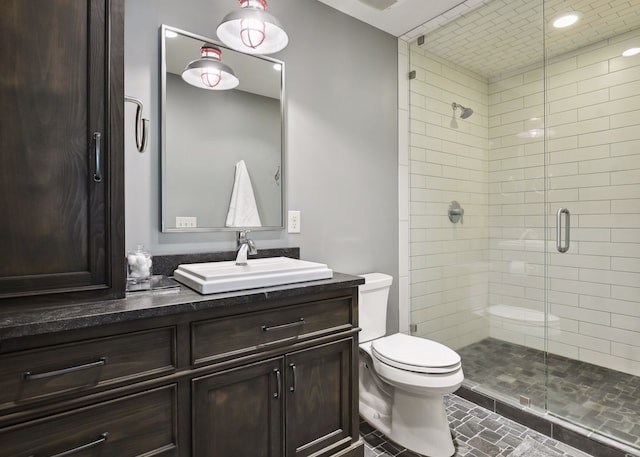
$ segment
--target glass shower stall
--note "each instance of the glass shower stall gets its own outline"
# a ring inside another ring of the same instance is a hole
[[[446,14],[422,26],[419,39],[410,43],[409,60],[413,76],[409,87],[410,147],[410,316],[413,334],[443,343],[461,353],[467,386],[512,403],[526,405],[640,449],[640,0],[488,0],[467,2],[462,14]],[[565,14],[575,14],[576,22],[559,28],[557,20],[569,22]]]

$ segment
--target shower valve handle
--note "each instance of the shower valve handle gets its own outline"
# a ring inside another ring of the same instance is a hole
[[[452,201],[449,206],[448,211],[448,216],[450,221],[455,224],[459,221],[462,225],[463,221],[464,210],[457,201]]]

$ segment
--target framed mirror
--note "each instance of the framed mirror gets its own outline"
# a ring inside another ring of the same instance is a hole
[[[162,24],[160,32],[161,54],[161,231],[169,232],[237,231],[246,227],[252,230],[278,230],[284,228],[284,133],[285,129],[284,102],[284,63],[270,57],[247,55],[227,48],[215,40]],[[201,47],[215,45],[221,52],[220,61],[231,69],[240,82],[235,88],[227,90],[210,90],[194,86],[186,82],[181,75],[189,63],[201,58]]]

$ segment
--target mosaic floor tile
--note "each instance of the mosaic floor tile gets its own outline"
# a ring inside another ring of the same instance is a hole
[[[527,437],[541,443],[553,457],[598,457],[591,456],[525,427],[455,395],[447,395],[445,399],[445,404],[452,431],[456,452],[453,457],[508,457]],[[420,455],[405,449],[401,446],[392,442],[366,422],[362,421],[360,426],[361,435],[365,443],[365,457],[420,457]]]
[[[545,354],[541,351],[495,339],[489,338],[456,351],[461,355],[466,380],[505,397],[518,400],[522,396],[529,398],[532,406],[551,412],[562,418],[595,430],[636,447],[640,447],[640,378],[635,376],[552,354],[548,354],[548,397],[545,387]]]

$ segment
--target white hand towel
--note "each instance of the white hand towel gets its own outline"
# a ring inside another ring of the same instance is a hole
[[[261,223],[250,178],[244,160],[240,160],[235,167],[235,175],[229,208],[226,220],[226,227],[260,227]]]

